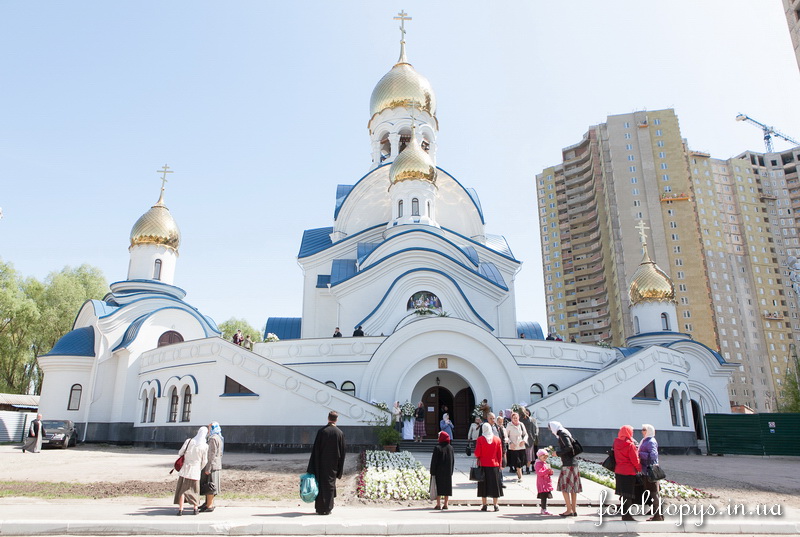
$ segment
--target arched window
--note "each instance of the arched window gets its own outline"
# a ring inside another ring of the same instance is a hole
[[[412,216],[419,216],[419,200],[416,198],[412,198]]]
[[[162,279],[161,278],[162,261],[160,259],[156,259],[154,263],[154,268],[153,279],[158,280]]]
[[[147,393],[145,392],[144,391],[142,395],[143,407],[141,419],[141,423],[145,423],[147,419],[148,415],[148,409],[149,397]]]
[[[667,331],[671,330],[670,329],[669,322],[669,318],[667,314],[662,312],[661,317],[662,330]]]
[[[336,383],[332,381],[328,380],[330,381],[326,381],[326,385],[331,387],[335,389],[337,389]]]
[[[685,393],[683,393],[680,400],[680,408],[681,422],[682,426],[688,426],[687,417],[686,406],[686,402],[687,398]]]
[[[677,400],[676,398],[677,392],[673,391],[669,399],[669,404],[671,416],[672,426],[678,426],[678,419]]]
[[[530,388],[530,392],[531,402],[536,402],[544,397],[544,390],[542,385],[537,383],[533,383]]]
[[[71,386],[70,394],[68,404],[68,410],[79,410],[80,405],[80,401],[82,393],[82,386],[79,384],[75,384]]]
[[[388,134],[384,134],[381,139],[380,144],[380,162],[382,162],[388,158],[391,154],[391,147],[389,138]]]
[[[427,217],[432,218],[431,211],[431,204],[429,200],[426,205],[426,216],[429,216]]]
[[[190,387],[186,386],[184,390],[183,399],[183,403],[181,417],[181,422],[186,422],[190,421],[191,407],[192,399],[192,395]]]
[[[634,334],[639,334],[640,332],[640,328],[638,316],[635,316],[633,320],[634,328]]]
[[[549,386],[548,384],[547,393],[549,395],[551,395],[559,391],[559,387],[558,386],[554,384],[550,384]]]
[[[157,404],[157,400],[156,396],[155,391],[154,389],[151,393],[151,398],[149,422],[153,423],[155,420]]]
[[[341,387],[341,391],[348,394],[352,396],[355,396],[355,386],[353,382],[349,381],[346,381],[342,383]]]
[[[403,200],[399,200],[398,205],[398,218],[401,218],[403,215]]]
[[[170,404],[168,422],[177,422],[178,407],[179,401],[178,393],[176,387],[173,387],[171,391],[170,400]]]
[[[183,342],[184,340],[181,334],[175,331],[167,331],[162,334],[159,338],[157,347],[159,347],[173,344]]]

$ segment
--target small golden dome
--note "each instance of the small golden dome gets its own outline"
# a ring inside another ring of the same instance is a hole
[[[406,147],[395,159],[392,163],[389,172],[390,183],[394,184],[401,181],[410,180],[421,180],[428,181],[435,184],[436,176],[436,169],[432,160],[426,151],[423,150],[416,136],[416,130],[413,126],[411,139]]]
[[[645,251],[642,262],[634,274],[632,280],[629,290],[631,305],[634,305],[644,301],[662,301],[675,302],[675,288],[670,278],[650,259],[645,247]]]
[[[386,109],[405,106],[409,107],[414,106],[434,117],[436,112],[436,97],[428,80],[420,74],[406,60],[404,43],[401,43],[401,54],[399,60],[393,67],[378,83],[372,93],[370,103],[370,118]]]
[[[138,245],[149,244],[162,245],[177,251],[180,244],[180,231],[168,208],[164,205],[163,198],[163,188],[158,202],[153,206],[136,221],[131,231],[130,238],[130,243],[131,247]]]

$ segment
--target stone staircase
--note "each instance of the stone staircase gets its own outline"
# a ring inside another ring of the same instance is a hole
[[[415,442],[411,440],[404,440],[399,443],[398,447],[398,451],[406,451],[414,453],[432,453],[434,448],[438,443],[438,441],[434,439],[426,439],[421,442]],[[455,439],[450,441],[456,454],[464,454],[468,443],[467,439]]]

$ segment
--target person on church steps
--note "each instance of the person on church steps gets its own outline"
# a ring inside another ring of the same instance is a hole
[[[481,428],[482,434],[477,441],[474,455],[478,460],[478,464],[484,469],[484,480],[477,483],[477,494],[482,500],[481,511],[488,511],[487,497],[493,497],[493,511],[499,511],[498,500],[503,494],[501,483],[501,474],[502,448],[500,439],[493,433],[492,426],[488,423],[484,423]]]
[[[198,514],[199,481],[202,469],[206,466],[207,460],[208,444],[206,439],[208,432],[208,428],[204,426],[199,428],[195,437],[186,440],[177,454],[184,456],[184,462],[180,470],[173,503],[178,505],[177,515],[182,516],[184,500],[188,501],[193,507],[193,513]]]
[[[453,438],[453,424],[450,419],[449,414],[445,413],[440,421],[440,431],[446,432],[449,438]]]
[[[354,330],[353,335],[353,337],[361,337],[365,335],[363,329],[364,328],[360,325]]]
[[[209,424],[208,451],[207,462],[201,475],[200,488],[200,493],[206,496],[206,501],[199,508],[199,512],[212,512],[215,510],[214,501],[216,495],[220,494],[220,474],[222,466],[221,461],[224,448],[224,438],[221,433],[221,429],[219,423],[215,421]]]
[[[37,414],[36,419],[32,420],[29,427],[27,436],[22,449],[23,454],[28,451],[34,453],[39,453],[41,449],[43,438],[46,433],[42,424],[42,414]]]
[[[560,422],[554,421],[550,421],[548,425],[553,435],[557,437],[558,443],[558,447],[555,452],[562,460],[562,466],[557,485],[557,490],[562,492],[566,507],[566,511],[558,515],[564,517],[571,516],[577,516],[576,508],[577,500],[577,493],[582,492],[582,486],[579,473],[579,465],[578,461],[574,460],[574,454],[571,434]]]
[[[507,457],[509,466],[515,469],[518,483],[522,481],[522,469],[525,465],[526,461],[526,456],[525,452],[528,436],[526,428],[519,420],[519,415],[516,411],[511,413],[511,423],[507,424],[505,430],[508,441],[508,446]]]
[[[240,329],[233,335],[232,342],[237,345],[242,345],[244,340],[244,338],[241,329]]]
[[[439,444],[434,447],[430,465],[430,472],[435,481],[437,495],[436,500],[435,510],[447,510],[449,497],[452,496],[452,477],[454,470],[454,462],[455,456],[454,451],[450,442],[450,437],[446,432],[441,431],[438,438]]]
[[[636,477],[642,470],[637,446],[633,438],[633,428],[629,425],[625,425],[620,428],[617,438],[613,442],[614,457],[616,461],[615,472],[616,485],[615,493],[620,496],[620,511],[623,521],[635,521],[630,512],[630,508],[634,504]]]
[[[414,417],[415,415],[414,428],[414,442],[421,442],[426,435],[425,422],[425,413],[426,411],[422,401],[420,401],[417,408],[415,410]]]
[[[312,474],[316,477],[319,492],[315,501],[315,512],[320,515],[328,515],[333,511],[336,494],[336,479],[341,479],[344,467],[346,446],[344,434],[337,426],[338,413],[332,410],[328,415],[328,424],[317,432],[306,472]]]
[[[335,329],[332,337],[343,337],[339,327],[336,327]]]
[[[530,475],[531,465],[535,462],[535,458],[539,458],[535,455],[538,450],[538,423],[527,408],[523,406],[522,410],[523,414],[520,419],[520,422],[525,426],[528,437],[526,444],[526,462],[525,473]]]

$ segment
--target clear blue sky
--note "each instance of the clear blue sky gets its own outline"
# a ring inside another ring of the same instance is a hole
[[[414,18],[407,25],[408,60],[432,83],[439,102],[438,164],[480,194],[489,232],[505,235],[523,266],[516,283],[519,320],[545,321],[534,178],[543,168],[560,162],[561,148],[578,142],[588,126],[605,121],[606,115],[674,107],[690,147],[725,159],[747,149],[764,151],[759,130],[733,119],[740,111],[800,138],[800,80],[780,0],[720,0],[521,2],[378,2],[144,1],[8,2],[0,3],[0,208],[0,256],[24,275],[43,278],[51,271],[86,263],[100,267],[110,283],[127,277],[128,237],[135,220],[157,200],[160,184],[156,170],[167,162],[173,170],[165,199],[183,234],[175,283],[188,291],[187,301],[220,322],[236,315],[260,328],[269,316],[300,316],[302,274],[295,261],[303,229],[332,225],[336,184],[352,184],[367,171],[371,159],[367,126],[371,90],[398,57],[399,29],[392,17],[402,8]]]

